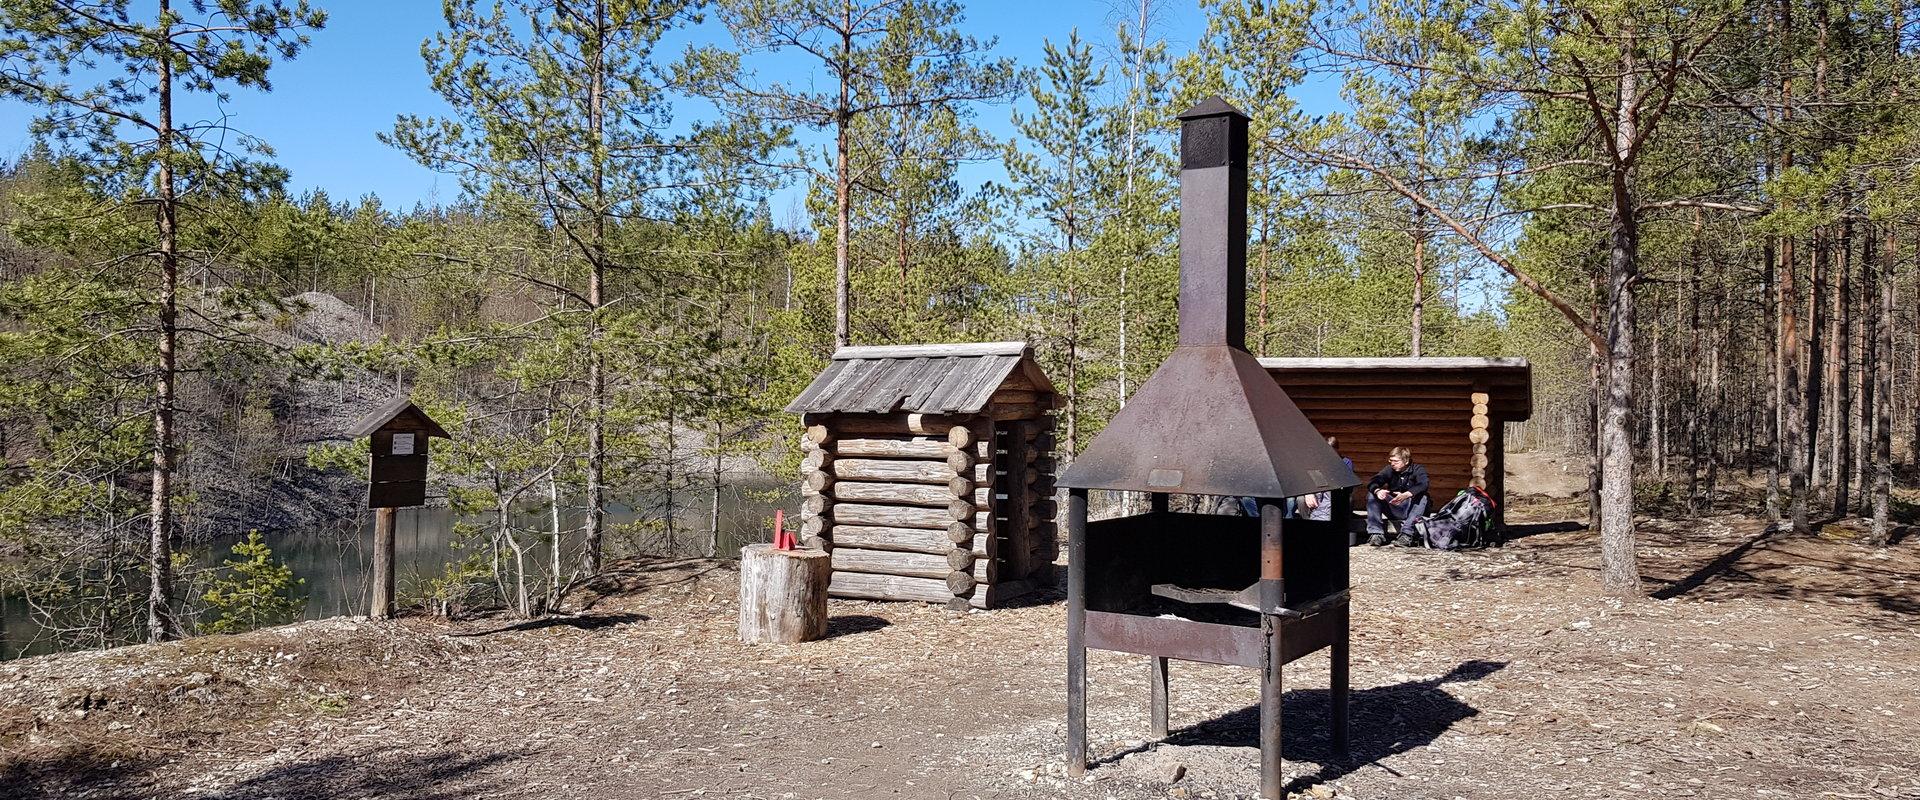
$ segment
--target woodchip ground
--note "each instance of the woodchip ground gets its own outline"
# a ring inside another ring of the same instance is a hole
[[[1221,798],[1250,796],[1257,783],[1253,671],[1176,663],[1171,738],[1147,742],[1145,659],[1097,652],[1091,657],[1090,732],[1096,765],[1085,782],[1063,778],[1063,607],[1055,593],[1025,607],[957,615],[932,606],[834,601],[831,638],[798,646],[746,646],[735,639],[735,572],[723,561],[627,562],[579,616],[529,622],[409,618],[390,625],[343,618],[156,646],[41,657],[0,665],[0,798],[686,798]],[[1314,654],[1287,668],[1286,753],[1293,789],[1310,798],[1782,797],[1869,800],[1920,795],[1920,542],[1870,551],[1838,525],[1815,537],[1773,532],[1747,516],[1644,522],[1639,543],[1651,599],[1624,604],[1600,596],[1592,536],[1565,520],[1576,508],[1524,508],[1518,538],[1504,548],[1461,554],[1363,548],[1355,551],[1353,757],[1339,763],[1325,750],[1326,659]]]

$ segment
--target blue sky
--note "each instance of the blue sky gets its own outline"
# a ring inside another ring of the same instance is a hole
[[[439,2],[432,0],[317,0],[330,16],[326,29],[312,33],[312,46],[295,60],[274,66],[272,93],[236,90],[224,110],[236,128],[266,141],[276,150],[275,160],[289,170],[294,193],[320,188],[338,202],[376,193],[387,208],[408,209],[418,202],[449,202],[459,195],[457,179],[434,173],[374,139],[376,132],[390,129],[398,113],[445,114],[446,104],[430,90],[420,55],[421,42],[443,28]],[[967,3],[965,29],[976,37],[998,39],[997,52],[1026,67],[1040,64],[1044,39],[1063,40],[1073,28],[1097,47],[1111,46],[1113,26],[1132,15],[1127,0],[1036,2],[1032,0],[977,0]],[[1205,20],[1192,0],[1163,4],[1157,28],[1175,53],[1186,51],[1204,30]],[[0,100],[0,158],[12,159],[30,147],[28,125],[34,111],[24,105]],[[1012,135],[1008,105],[980,108],[977,122],[1001,139]],[[996,163],[965,165],[961,177],[973,185],[1003,176]],[[800,196],[797,186],[777,194],[772,202],[775,220],[785,220]],[[725,42],[725,30],[709,23],[686,33],[692,41]]]

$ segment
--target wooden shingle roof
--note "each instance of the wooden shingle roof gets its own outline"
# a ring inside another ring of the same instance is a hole
[[[1031,349],[1025,342],[1014,342],[844,347],[835,352],[829,365],[785,409],[791,413],[885,413],[976,414],[984,410],[995,391],[1018,369],[1023,369],[1038,391],[1053,392],[1053,388],[1034,362]]]

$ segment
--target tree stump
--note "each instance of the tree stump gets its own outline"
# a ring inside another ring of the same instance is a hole
[[[741,552],[738,636],[745,642],[797,643],[822,638],[827,630],[827,592],[831,576],[830,554],[818,549],[779,551],[770,544],[748,544]]]

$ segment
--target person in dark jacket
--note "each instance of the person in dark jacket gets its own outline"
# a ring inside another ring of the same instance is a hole
[[[1370,545],[1379,546],[1386,544],[1385,525],[1388,518],[1399,520],[1402,541],[1410,541],[1409,531],[1412,523],[1420,519],[1428,509],[1428,476],[1424,467],[1412,462],[1410,451],[1404,447],[1395,447],[1390,452],[1387,466],[1369,480],[1367,491],[1367,528]]]

